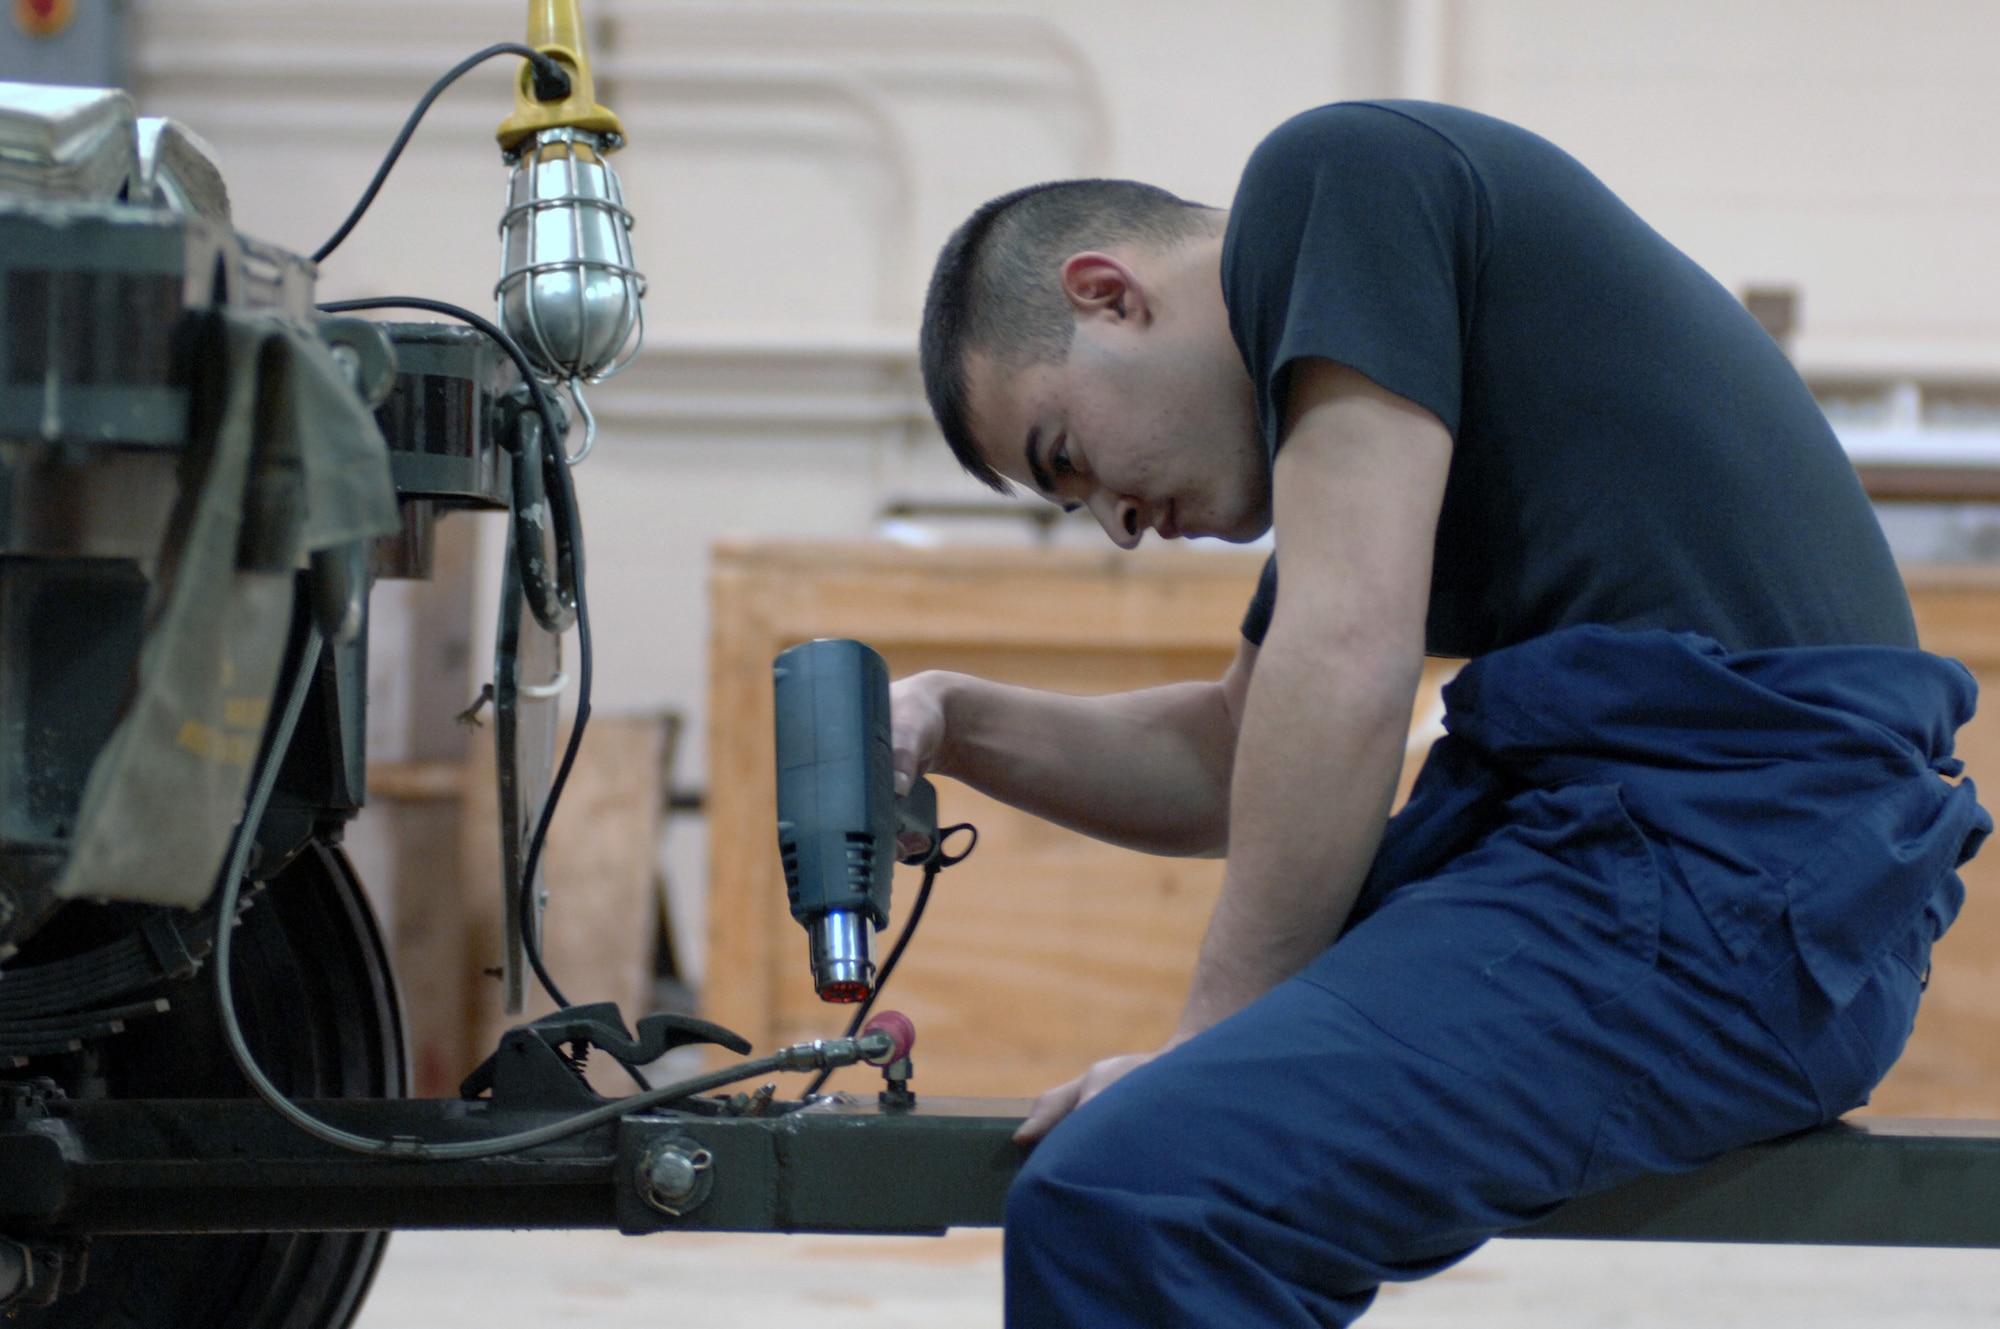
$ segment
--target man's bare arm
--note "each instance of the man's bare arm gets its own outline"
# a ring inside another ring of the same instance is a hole
[[[1190,1037],[1253,1001],[1304,966],[1333,941],[1353,905],[1379,842],[1401,766],[1411,706],[1421,671],[1434,537],[1450,462],[1451,439],[1438,418],[1342,366],[1310,360],[1294,368],[1285,441],[1273,470],[1274,514],[1283,569],[1277,606],[1248,695],[1236,753],[1231,799],[1230,862],[1175,1041]]]
[[[1230,781],[1237,727],[1257,651],[1246,642],[1222,681],[1176,684],[1102,696],[1077,697],[1006,685],[959,674],[931,671],[897,683],[893,696],[899,776],[925,770],[959,779],[1001,801],[1098,839],[1153,853],[1187,856],[1222,854],[1227,844]]]
[[[1410,711],[1421,670],[1433,540],[1450,459],[1450,436],[1436,417],[1336,364],[1308,361],[1294,369],[1285,442],[1274,471],[1276,527],[1283,566],[1277,609],[1248,683],[1235,752],[1229,818],[1229,865],[1172,1047],[1245,1006],[1300,969],[1334,940],[1354,901],[1381,836],[1403,757]],[[1014,1137],[1025,1144],[1041,1137],[1066,1114],[1157,1053],[1141,1053],[1102,1060],[1078,1078],[1045,1092]]]

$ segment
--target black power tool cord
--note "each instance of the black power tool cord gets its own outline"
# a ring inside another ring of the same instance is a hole
[[[535,377],[524,350],[505,331],[476,313],[443,301],[401,296],[330,302],[317,307],[329,313],[398,308],[418,309],[459,319],[493,339],[510,356],[529,388],[545,432],[545,476],[559,542],[565,538],[571,551],[572,585],[579,642],[579,672],[577,706],[569,739],[526,851],[517,907],[520,911],[524,952],[541,986],[560,1008],[571,1005],[545,966],[537,930],[529,924],[533,916],[533,886],[552,819],[575,762],[590,715],[594,670],[594,654],[585,587],[584,549],[574,487],[553,403],[544,384]],[[643,1089],[647,1082],[635,1069],[632,1073]]]
[[[235,1010],[231,954],[236,908],[256,833],[317,670],[322,644],[317,628],[309,625],[294,673],[253,772],[244,816],[235,829],[222,873],[217,910],[217,928],[213,956],[217,1005],[231,1055],[257,1094],[277,1113],[306,1134],[342,1149],[403,1159],[437,1161],[474,1159],[512,1153],[562,1139],[650,1107],[667,1106],[715,1088],[772,1072],[848,1063],[870,1055],[866,1045],[815,1043],[798,1045],[569,1115],[553,1122],[484,1139],[429,1142],[407,1137],[382,1138],[359,1135],[317,1118],[290,1100],[264,1073],[249,1048]]]
[[[922,862],[923,877],[909,917],[892,948],[869,995],[856,1010],[841,1037],[853,1039],[872,1012],[879,997],[889,981],[923,917],[937,876],[942,869],[960,863],[974,851],[978,840],[978,829],[968,822],[940,829],[930,852]],[[808,1101],[818,1095],[835,1067],[821,1068],[801,1096]],[[954,855],[944,852],[944,840],[962,831],[972,837],[964,850]]]
[[[530,61],[534,96],[540,102],[562,101],[571,94],[570,76],[556,60],[541,52],[519,43],[506,42],[489,46],[466,58],[438,79],[416,105],[357,204],[339,228],[311,256],[314,263],[322,262],[343,242],[368,210],[428,109],[449,86],[480,63],[502,55],[515,55]]]

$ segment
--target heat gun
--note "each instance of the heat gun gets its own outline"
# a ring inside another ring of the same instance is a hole
[[[875,933],[887,923],[899,830],[924,841],[926,850],[902,861],[919,863],[935,850],[938,839],[935,789],[920,776],[900,799],[894,792],[888,669],[880,654],[859,641],[822,638],[781,652],[774,663],[779,843],[792,915],[808,931],[813,982],[822,1001],[848,1003],[866,1001],[876,982]]]

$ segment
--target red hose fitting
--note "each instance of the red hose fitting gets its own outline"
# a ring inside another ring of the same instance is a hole
[[[913,1022],[900,1011],[889,1010],[875,1013],[861,1030],[862,1034],[878,1031],[888,1034],[894,1042],[891,1050],[883,1056],[867,1059],[871,1065],[886,1066],[908,1057],[914,1045],[916,1034]]]

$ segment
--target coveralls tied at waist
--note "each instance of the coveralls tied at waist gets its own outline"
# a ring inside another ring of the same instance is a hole
[[[1954,734],[1974,713],[1977,685],[1962,664],[1915,649],[1865,646],[1804,647],[1733,653],[1699,635],[1585,626],[1564,630],[1473,660],[1445,690],[1446,727],[1401,813],[1390,823],[1354,920],[1364,917],[1398,886],[1431,874],[1510,821],[1509,802],[1522,795],[1580,785],[1612,787],[1662,869],[1682,878],[1732,956],[1740,961],[1774,922],[1785,918],[1813,981],[1837,1009],[1850,1001],[1873,966],[1893,947],[1922,955],[1955,916],[1965,893],[1954,869],[1971,857],[1993,826],[1970,780],[1950,782],[1963,768],[1952,752]]]

